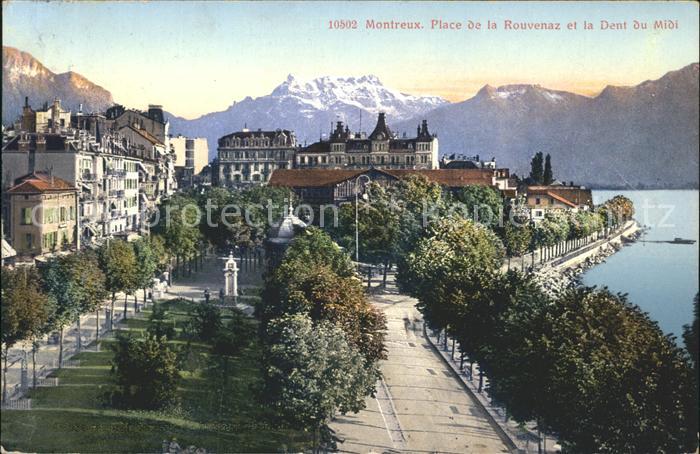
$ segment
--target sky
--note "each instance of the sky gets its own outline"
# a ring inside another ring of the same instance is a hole
[[[351,2],[136,2],[50,2],[3,0],[3,44],[28,52],[56,73],[72,70],[111,91],[116,102],[142,109],[148,104],[163,104],[166,110],[187,118],[225,109],[238,99],[267,95],[290,74],[305,80],[325,75],[344,76],[376,75],[387,86],[409,94],[442,96],[454,102],[470,98],[485,84],[533,83],[593,96],[607,85],[633,85],[698,61],[698,4],[694,2],[521,2]],[[367,20],[419,22],[425,27],[419,30],[379,30],[366,28]],[[562,30],[504,30],[505,21],[520,22],[560,22]],[[431,29],[431,20],[462,23],[462,30]],[[341,20],[358,22],[356,30],[329,29],[331,22]],[[678,22],[676,29],[653,29],[653,22],[666,19]],[[600,30],[602,21],[627,24],[627,30]],[[648,24],[648,29],[633,29],[633,20]],[[469,20],[480,23],[481,29],[466,29]],[[583,20],[594,24],[595,30],[583,30]],[[485,28],[488,19],[498,25],[496,30]],[[567,29],[567,23],[576,21],[576,30]]]

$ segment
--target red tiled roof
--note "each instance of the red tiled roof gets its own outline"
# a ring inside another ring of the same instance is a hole
[[[44,172],[36,172],[23,176],[16,180],[17,184],[8,190],[8,193],[17,194],[31,194],[49,192],[65,192],[76,191],[76,188],[67,181],[57,177],[53,177]]]
[[[587,205],[592,206],[592,195],[591,190],[580,186],[528,186],[526,191],[528,195],[547,195],[561,202],[574,207],[582,205]]]
[[[446,187],[461,187],[473,185],[478,185],[491,186],[494,173],[493,169],[425,169],[421,170],[403,169],[393,169],[384,171],[399,178],[403,178],[410,175],[421,175],[434,182]]]
[[[273,172],[269,181],[271,186],[300,187],[321,187],[334,185],[356,177],[369,171],[371,169],[278,169]],[[447,187],[462,187],[472,185],[479,185],[492,186],[493,169],[436,169],[432,170],[394,169],[372,169],[375,171],[387,174],[398,179],[413,175],[421,175],[434,182]]]
[[[273,172],[271,176],[268,184],[274,186],[297,187],[320,187],[333,185],[360,175],[366,171],[366,169],[278,169]]]
[[[570,206],[574,208],[578,207],[577,206],[576,204],[563,197],[560,196],[552,192],[549,191],[545,194],[560,202]]]

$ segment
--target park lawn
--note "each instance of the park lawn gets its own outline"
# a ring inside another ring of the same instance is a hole
[[[32,407],[30,411],[2,411],[2,444],[5,449],[31,452],[161,452],[163,439],[176,440],[182,446],[193,445],[204,448],[209,452],[268,452],[301,451],[311,443],[308,433],[274,426],[269,409],[257,401],[256,392],[262,381],[259,369],[260,347],[256,344],[228,362],[225,392],[220,393],[222,375],[215,366],[217,357],[210,354],[208,345],[201,343],[192,343],[178,388],[180,404],[176,410],[164,411],[141,411],[116,409],[106,406],[104,396],[111,387],[110,362],[113,354],[109,346],[114,340],[102,340],[100,352],[84,352],[74,357],[80,360],[80,367],[63,369],[54,373],[59,379],[59,386],[40,388],[31,391]],[[165,302],[174,321],[179,332],[187,320],[191,302]],[[125,325],[132,331],[144,331],[150,311],[146,310],[141,315],[145,319],[129,319]],[[185,341],[176,339],[173,343],[184,347]]]

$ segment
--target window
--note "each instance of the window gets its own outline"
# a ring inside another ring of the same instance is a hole
[[[43,214],[43,223],[46,224],[52,224],[58,222],[58,213],[57,208],[45,208]]]
[[[21,224],[24,225],[30,225],[32,222],[31,216],[32,208],[27,207],[29,208],[22,208],[21,211]]]
[[[55,232],[50,232],[43,235],[42,238],[42,245],[43,249],[54,249],[57,244],[58,237],[57,233],[59,232],[53,231]]]
[[[67,212],[66,207],[60,207],[60,222],[66,222],[67,218]]]
[[[540,205],[541,204],[541,200],[539,197],[535,199],[535,203],[536,205]]]
[[[27,249],[33,249],[33,236],[31,233],[27,233],[25,236],[25,244]]]

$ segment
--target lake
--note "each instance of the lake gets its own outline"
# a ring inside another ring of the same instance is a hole
[[[646,240],[672,240],[676,237],[697,240],[695,245],[638,242],[626,247],[607,259],[605,263],[596,266],[585,273],[582,280],[585,285],[607,286],[613,292],[628,293],[629,300],[639,306],[658,322],[664,332],[676,335],[681,343],[682,325],[692,323],[692,301],[698,290],[698,264],[699,192],[695,190],[667,190],[631,191],[597,190],[593,192],[594,203],[598,204],[618,194],[622,194],[633,201],[636,213],[635,218],[640,224],[651,228],[641,239]]]

